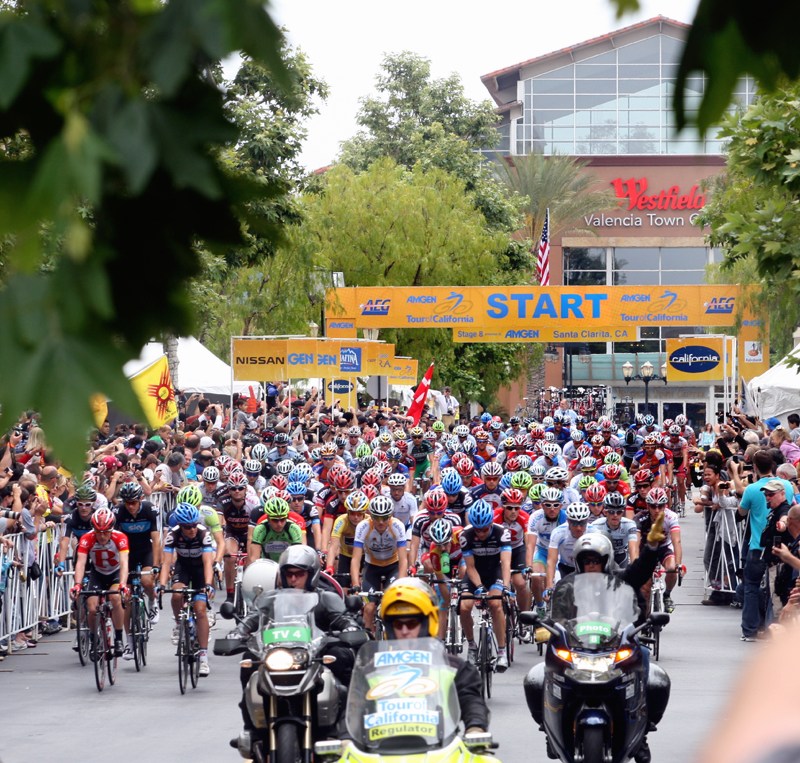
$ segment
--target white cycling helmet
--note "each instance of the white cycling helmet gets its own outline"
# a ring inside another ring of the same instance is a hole
[[[390,487],[405,487],[407,484],[407,477],[399,472],[395,472],[390,474],[387,481]]]
[[[547,470],[544,476],[545,481],[567,481],[569,477],[567,470],[562,467],[556,466]]]
[[[568,520],[575,522],[584,522],[588,520],[591,515],[591,511],[586,503],[576,501],[569,504],[566,509],[566,515]]]
[[[563,493],[561,489],[551,486],[547,486],[541,491],[540,498],[542,502],[563,502]]]

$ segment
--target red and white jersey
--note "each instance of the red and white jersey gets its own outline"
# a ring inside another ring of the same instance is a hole
[[[520,511],[515,522],[506,522],[503,518],[503,508],[495,509],[493,522],[509,531],[511,542],[510,544],[512,548],[516,548],[524,544],[528,523],[530,517],[528,513],[524,511]]]
[[[109,540],[103,544],[99,544],[93,529],[82,536],[78,546],[78,553],[87,554],[92,567],[99,573],[103,575],[110,575],[120,570],[120,559],[122,553],[128,553],[129,549],[128,537],[123,533],[118,531],[112,531]]]

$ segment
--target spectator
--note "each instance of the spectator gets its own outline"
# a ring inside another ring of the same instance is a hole
[[[562,415],[562,417],[566,417],[570,420],[570,425],[574,425],[577,421],[577,417],[578,415],[571,406],[570,401],[565,398],[562,398],[559,403],[559,411]]]
[[[772,546],[772,554],[778,563],[775,565],[772,583],[773,606],[777,615],[781,612],[794,588],[800,571],[800,506],[793,504],[788,510],[784,518],[777,521],[776,525],[781,538],[781,544]]]
[[[23,452],[18,455],[16,459],[18,463],[25,464],[30,462],[43,463],[45,458],[46,444],[43,430],[38,427],[31,427]]]
[[[788,432],[792,440],[796,442],[800,436],[800,415],[797,413],[792,413],[788,415],[787,420],[789,428]]]
[[[784,457],[785,461],[795,466],[800,462],[800,447],[791,438],[788,432],[779,424],[771,433],[769,439],[770,445],[779,448]]]
[[[444,386],[442,398],[444,405],[444,411],[441,418],[447,430],[451,429],[459,419],[459,401],[452,395],[450,386]]]
[[[713,430],[713,427],[711,423],[707,423],[699,438],[698,445],[705,453],[712,447],[713,447],[716,440],[716,435]]]

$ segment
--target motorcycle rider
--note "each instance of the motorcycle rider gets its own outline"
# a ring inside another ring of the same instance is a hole
[[[406,577],[392,582],[385,590],[382,602],[382,615],[388,640],[398,640],[437,637],[439,622],[439,609],[436,594],[430,586],[418,578]],[[455,685],[460,707],[461,717],[466,733],[480,733],[488,730],[490,714],[480,690],[480,676],[473,665],[455,655],[448,654],[447,659],[451,667],[456,670]]]
[[[576,570],[560,580],[556,587],[572,583],[573,576],[585,573],[600,573],[612,576],[631,586],[639,602],[641,613],[645,611],[640,592],[641,586],[650,579],[658,562],[658,548],[664,538],[663,513],[653,522],[639,557],[623,570],[614,561],[614,550],[611,541],[602,533],[588,533],[579,538],[574,548]],[[650,662],[648,649],[642,645],[642,659],[647,676],[646,696],[649,722],[648,731],[654,731],[665,710],[669,699],[670,681],[665,671],[657,665]],[[531,669],[524,680],[526,700],[532,716],[542,730],[545,669],[545,662],[540,662]],[[639,749],[634,756],[635,763],[650,763],[651,753],[645,736]],[[547,756],[552,759],[558,758],[547,738]]]
[[[278,560],[278,583],[281,588],[292,588],[317,593],[319,601],[314,610],[315,621],[318,628],[327,633],[331,631],[351,631],[362,630],[353,615],[346,610],[344,600],[337,594],[318,587],[321,569],[318,554],[307,545],[292,545],[285,549]],[[341,685],[341,705],[343,709],[346,689],[350,682],[355,657],[353,649],[340,643],[333,643],[323,652],[336,658],[329,668]],[[259,626],[259,600],[256,596],[253,609],[226,638],[236,638],[246,641]],[[254,728],[243,696],[240,704],[244,726],[243,737],[247,740]],[[240,669],[240,677],[243,693],[253,672],[259,668],[255,659],[253,667]],[[243,585],[251,588],[264,582],[259,579],[244,578]],[[230,743],[233,748],[240,747],[240,739],[232,739]],[[271,590],[268,585],[264,590]]]

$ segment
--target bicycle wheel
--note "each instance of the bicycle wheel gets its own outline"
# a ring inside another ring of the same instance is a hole
[[[660,639],[661,629],[660,625],[652,628],[652,655],[654,660],[657,661],[659,660],[660,652]]]
[[[516,622],[516,610],[514,604],[507,606],[506,617],[506,650],[509,666],[513,663],[515,646],[515,638],[517,625]]]
[[[181,615],[179,630],[178,646],[177,650],[179,687],[181,694],[185,694],[188,680],[189,668],[189,659],[190,641],[189,637],[188,624],[184,615]]]
[[[105,685],[106,675],[106,636],[104,619],[98,610],[95,614],[95,626],[93,632],[94,639],[94,644],[91,649],[94,666],[95,679],[97,688],[99,692],[103,691]]]
[[[76,634],[79,660],[83,667],[90,661],[91,636],[88,621],[86,602],[84,597],[78,597],[76,608]]]
[[[383,622],[380,617],[376,617],[375,622],[375,640],[380,641],[385,640],[385,627]]]
[[[244,617],[246,613],[246,608],[242,594],[241,585],[241,580],[237,580],[234,589],[234,602],[235,612],[238,617]]]
[[[491,622],[487,622],[484,626],[485,632],[484,640],[485,644],[485,678],[487,690],[487,699],[491,697],[495,658],[496,654],[496,642],[493,644],[494,637]]]
[[[143,666],[141,659],[141,653],[140,646],[143,636],[142,632],[143,624],[141,621],[141,611],[140,607],[141,601],[136,595],[131,600],[131,619],[130,624],[131,630],[130,634],[133,645],[133,654],[135,668],[138,673]]]
[[[462,639],[460,619],[455,607],[451,606],[448,611],[448,624],[445,639],[445,646],[447,653],[456,655],[462,652]]]
[[[109,613],[105,619],[105,625],[107,652],[107,666],[108,677],[110,685],[114,684],[116,680],[117,669],[118,665],[118,658],[114,650],[114,627]]]
[[[199,647],[196,638],[191,638],[191,629],[187,628],[190,637],[188,654],[189,664],[189,674],[192,688],[196,688],[199,678],[199,666],[200,664],[198,651]]]
[[[149,639],[149,634],[151,627],[147,607],[144,599],[140,599],[140,621],[142,624],[141,638],[138,646],[139,648],[139,656],[142,666],[146,666],[147,662],[147,646]]]

